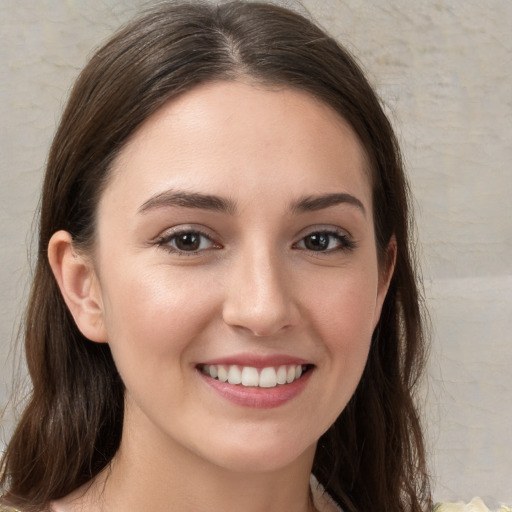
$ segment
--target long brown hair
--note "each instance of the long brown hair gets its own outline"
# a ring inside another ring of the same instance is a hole
[[[119,446],[122,431],[124,388],[107,345],[89,342],[77,328],[64,303],[46,257],[49,239],[58,229],[70,232],[75,244],[87,250],[94,242],[96,208],[113,160],[139,125],[171,98],[206,81],[246,78],[269,85],[291,87],[306,91],[336,110],[354,129],[367,153],[372,181],[377,248],[382,263],[389,240],[394,236],[397,244],[396,267],[378,325],[373,336],[368,362],[354,396],[331,428],[320,438],[312,472],[345,511],[419,511],[431,506],[422,435],[414,397],[425,356],[421,311],[411,246],[408,190],[396,138],[376,95],[358,66],[346,50],[307,19],[282,7],[261,3],[235,1],[215,5],[200,1],[162,3],[127,25],[94,55],[77,80],[51,147],[42,194],[37,267],[26,317],[25,349],[33,391],[3,458],[1,484],[5,491],[2,503],[31,512],[46,507],[51,500],[63,497],[98,474],[111,460]]]

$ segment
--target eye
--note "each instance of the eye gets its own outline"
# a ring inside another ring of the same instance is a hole
[[[219,245],[214,243],[212,239],[207,235],[196,230],[183,230],[181,231],[162,236],[156,244],[172,252],[185,253],[196,253],[201,251],[219,247]]]
[[[334,231],[316,231],[318,232],[313,232],[302,238],[295,246],[298,248],[316,252],[328,252],[340,250],[347,250],[355,248],[355,243],[351,241],[347,235]]]

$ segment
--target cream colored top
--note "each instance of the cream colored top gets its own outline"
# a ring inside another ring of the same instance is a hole
[[[310,482],[314,505],[318,512],[342,512],[341,508],[339,507],[324,489],[322,485],[318,482],[314,475],[311,475]]]

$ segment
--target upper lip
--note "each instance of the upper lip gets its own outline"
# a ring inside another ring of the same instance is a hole
[[[284,354],[266,355],[244,354],[240,354],[217,358],[201,362],[200,365],[224,365],[228,366],[233,365],[237,365],[243,367],[252,367],[256,368],[275,367],[286,365],[300,365],[311,364],[310,362],[304,359]]]

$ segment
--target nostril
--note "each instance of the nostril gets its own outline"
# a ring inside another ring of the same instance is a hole
[[[281,331],[292,327],[295,322],[289,306],[281,308],[277,307],[256,310],[256,308],[251,308],[243,309],[242,304],[235,307],[227,305],[224,310],[223,315],[224,322],[231,327],[245,331],[257,338],[263,338],[273,336]]]

